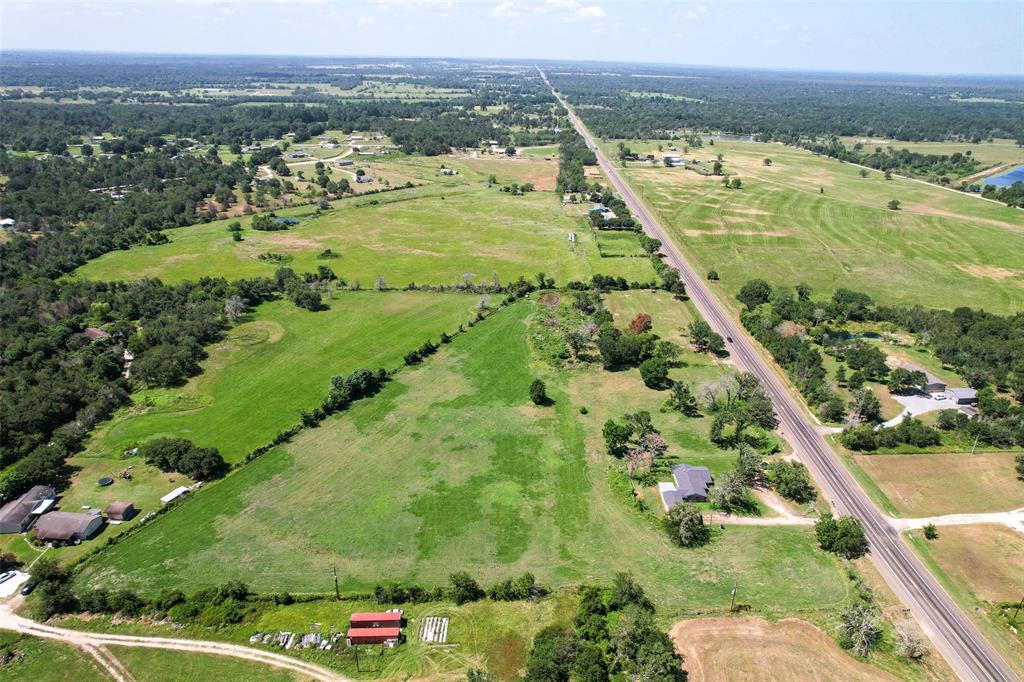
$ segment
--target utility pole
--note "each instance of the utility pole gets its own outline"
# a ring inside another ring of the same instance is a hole
[[[731,600],[730,611],[735,611],[735,607],[737,588],[735,585],[731,592]]]
[[[1017,616],[1022,607],[1024,607],[1024,597],[1023,595],[1015,610],[1013,618],[1013,622],[1016,623]]]
[[[340,601],[340,597],[339,582],[336,566],[332,566],[333,570],[333,575],[336,598],[337,601]]]
[[[979,433],[977,436],[976,434],[976,438],[972,447],[971,455],[975,454],[976,447],[978,443],[980,437]]]

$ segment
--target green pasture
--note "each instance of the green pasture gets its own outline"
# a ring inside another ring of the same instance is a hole
[[[7,649],[15,654],[15,658],[10,662],[0,667],[0,678],[14,682],[107,682],[111,679],[93,657],[78,647],[46,639],[18,635],[14,633],[3,631],[0,635],[0,654]]]
[[[380,275],[390,287],[411,284],[451,284],[468,278],[490,282],[495,273],[502,282],[543,271],[561,284],[573,279],[588,279],[594,273],[622,276],[632,280],[651,280],[654,273],[645,259],[602,259],[582,218],[567,216],[554,194],[535,192],[520,197],[456,177],[448,190],[444,184],[340,201],[337,208],[305,219],[287,231],[259,232],[247,228],[251,218],[242,218],[243,241],[234,243],[227,229],[230,219],[167,231],[172,243],[113,252],[89,262],[76,272],[77,277],[100,280],[130,280],[156,276],[168,283],[210,276],[233,278],[272,275],[279,265],[259,260],[260,253],[278,253],[289,259],[288,266],[299,272],[315,270],[319,265],[328,265],[344,279],[370,287]],[[341,256],[327,261],[317,258],[327,248]],[[567,234],[576,231],[579,241],[569,244]]]
[[[887,181],[877,171],[860,178],[859,168],[778,144],[721,141],[694,152],[705,163],[718,152],[724,155],[724,172],[743,179],[741,190],[724,189],[718,177],[706,177],[685,169],[633,163],[623,170],[699,270],[716,269],[727,292],[734,294],[750,277],[762,277],[774,283],[789,285],[802,281],[825,293],[841,286],[867,292],[882,303],[939,307],[973,306],[1004,313],[1024,310],[1024,212],[925,183],[896,178]],[[633,151],[656,152],[656,143],[633,144]],[[885,207],[892,198],[902,202],[898,212]]]
[[[303,676],[255,662],[219,655],[124,646],[108,646],[110,653],[138,680],[149,682],[205,682],[213,679],[219,682],[248,682],[255,680],[270,682],[282,682],[307,679]]]
[[[672,545],[658,527],[611,488],[600,433],[604,418],[647,408],[670,444],[672,457],[711,456],[706,421],[657,412],[665,394],[644,388],[636,371],[611,373],[589,366],[558,371],[537,359],[526,338],[529,321],[543,309],[528,300],[496,314],[415,369],[402,372],[380,393],[204,489],[142,531],[103,551],[87,564],[81,578],[91,584],[134,586],[150,594],[164,587],[215,583],[241,577],[259,591],[326,591],[332,589],[332,568],[336,565],[344,589],[365,590],[386,579],[441,585],[453,570],[467,570],[485,583],[529,570],[550,586],[609,579],[616,571],[632,571],[670,617],[698,609],[727,609],[730,590],[740,584],[744,601],[770,611],[833,607],[847,596],[847,581],[837,560],[817,550],[810,528],[729,527],[706,548],[686,551]],[[695,359],[675,371],[680,378],[692,369],[695,382],[720,378],[728,369]],[[538,375],[546,380],[554,405],[538,407],[528,401],[528,386]]]
[[[300,409],[313,409],[326,396],[331,377],[365,367],[394,369],[402,364],[402,356],[428,339],[437,342],[442,332],[450,333],[473,318],[478,297],[460,294],[436,294],[425,292],[338,292],[326,300],[327,310],[311,312],[282,299],[264,304],[240,324],[231,329],[224,340],[209,348],[209,357],[201,363],[203,372],[178,388],[144,390],[133,394],[133,404],[97,429],[84,454],[74,458],[81,466],[94,458],[119,457],[123,449],[155,437],[184,437],[202,446],[218,447],[229,462],[237,461],[254,448],[271,440],[276,433],[298,422]]]

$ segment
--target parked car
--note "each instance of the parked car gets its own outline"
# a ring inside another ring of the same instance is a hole
[[[17,571],[8,571],[0,574],[0,583],[4,583],[17,575]]]
[[[30,594],[34,589],[37,583],[33,580],[28,580],[23,586],[20,592],[22,596],[26,596]]]

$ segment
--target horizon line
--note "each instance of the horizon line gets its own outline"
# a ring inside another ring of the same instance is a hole
[[[774,67],[716,64],[690,64],[674,62],[624,61],[586,59],[509,57],[460,57],[440,55],[350,54],[344,55],[315,53],[197,52],[143,52],[132,50],[98,50],[67,48],[0,48],[0,54],[65,54],[171,57],[224,58],[231,57],[305,59],[317,58],[340,60],[356,59],[441,60],[472,62],[514,62],[527,64],[546,63],[647,66],[760,72],[769,73],[852,75],[873,76],[910,76],[932,78],[997,79],[1024,82],[1024,74],[998,73],[919,72],[911,71],[858,71],[838,69],[817,69],[806,67]],[[0,72],[5,68],[0,60]]]

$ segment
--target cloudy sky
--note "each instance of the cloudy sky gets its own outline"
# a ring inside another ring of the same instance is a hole
[[[66,2],[47,0],[0,0],[0,48],[223,54],[284,54],[338,56],[436,56],[535,59],[548,58],[877,72],[1002,74],[1024,76],[1024,2],[764,2],[693,2],[602,0],[260,0],[123,0]]]

